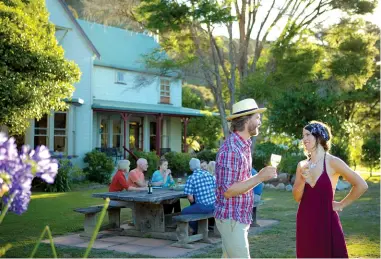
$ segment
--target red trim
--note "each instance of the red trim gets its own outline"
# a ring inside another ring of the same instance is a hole
[[[130,114],[124,113],[120,113],[121,116],[124,122],[124,133],[123,131],[124,137],[124,145],[123,147],[127,146],[126,145],[126,132],[127,122],[128,118],[132,115]],[[126,150],[124,150],[124,158],[125,160],[127,156],[126,154]]]
[[[156,117],[156,153],[160,158],[161,144],[161,130],[162,124],[163,114],[161,114]]]

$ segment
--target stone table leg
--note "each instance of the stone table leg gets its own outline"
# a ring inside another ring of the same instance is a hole
[[[143,232],[165,232],[165,227],[164,212],[162,204],[142,203],[135,203],[136,230]]]

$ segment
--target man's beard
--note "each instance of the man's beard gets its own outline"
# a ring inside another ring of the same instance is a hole
[[[249,125],[248,129],[250,136],[257,136],[259,133],[259,127],[258,125],[250,124]]]

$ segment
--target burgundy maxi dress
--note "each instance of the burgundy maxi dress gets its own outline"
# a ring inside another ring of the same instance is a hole
[[[326,167],[325,156],[324,159],[324,166],[323,171],[316,183],[314,187],[312,187],[307,183],[305,186],[303,195],[298,209],[296,221],[296,254],[298,258],[348,258],[347,250],[343,232],[339,217],[337,212],[333,211],[332,203],[334,198],[331,181],[326,171]]]

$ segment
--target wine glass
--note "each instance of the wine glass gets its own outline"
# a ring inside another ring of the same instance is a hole
[[[271,164],[273,167],[277,167],[281,161],[282,156],[280,155],[275,154],[271,154],[271,160],[270,158]]]
[[[273,167],[277,167],[281,161],[282,156],[280,155],[275,154],[271,154],[271,156],[270,160],[271,164]],[[277,176],[273,177],[276,178],[277,178]]]

